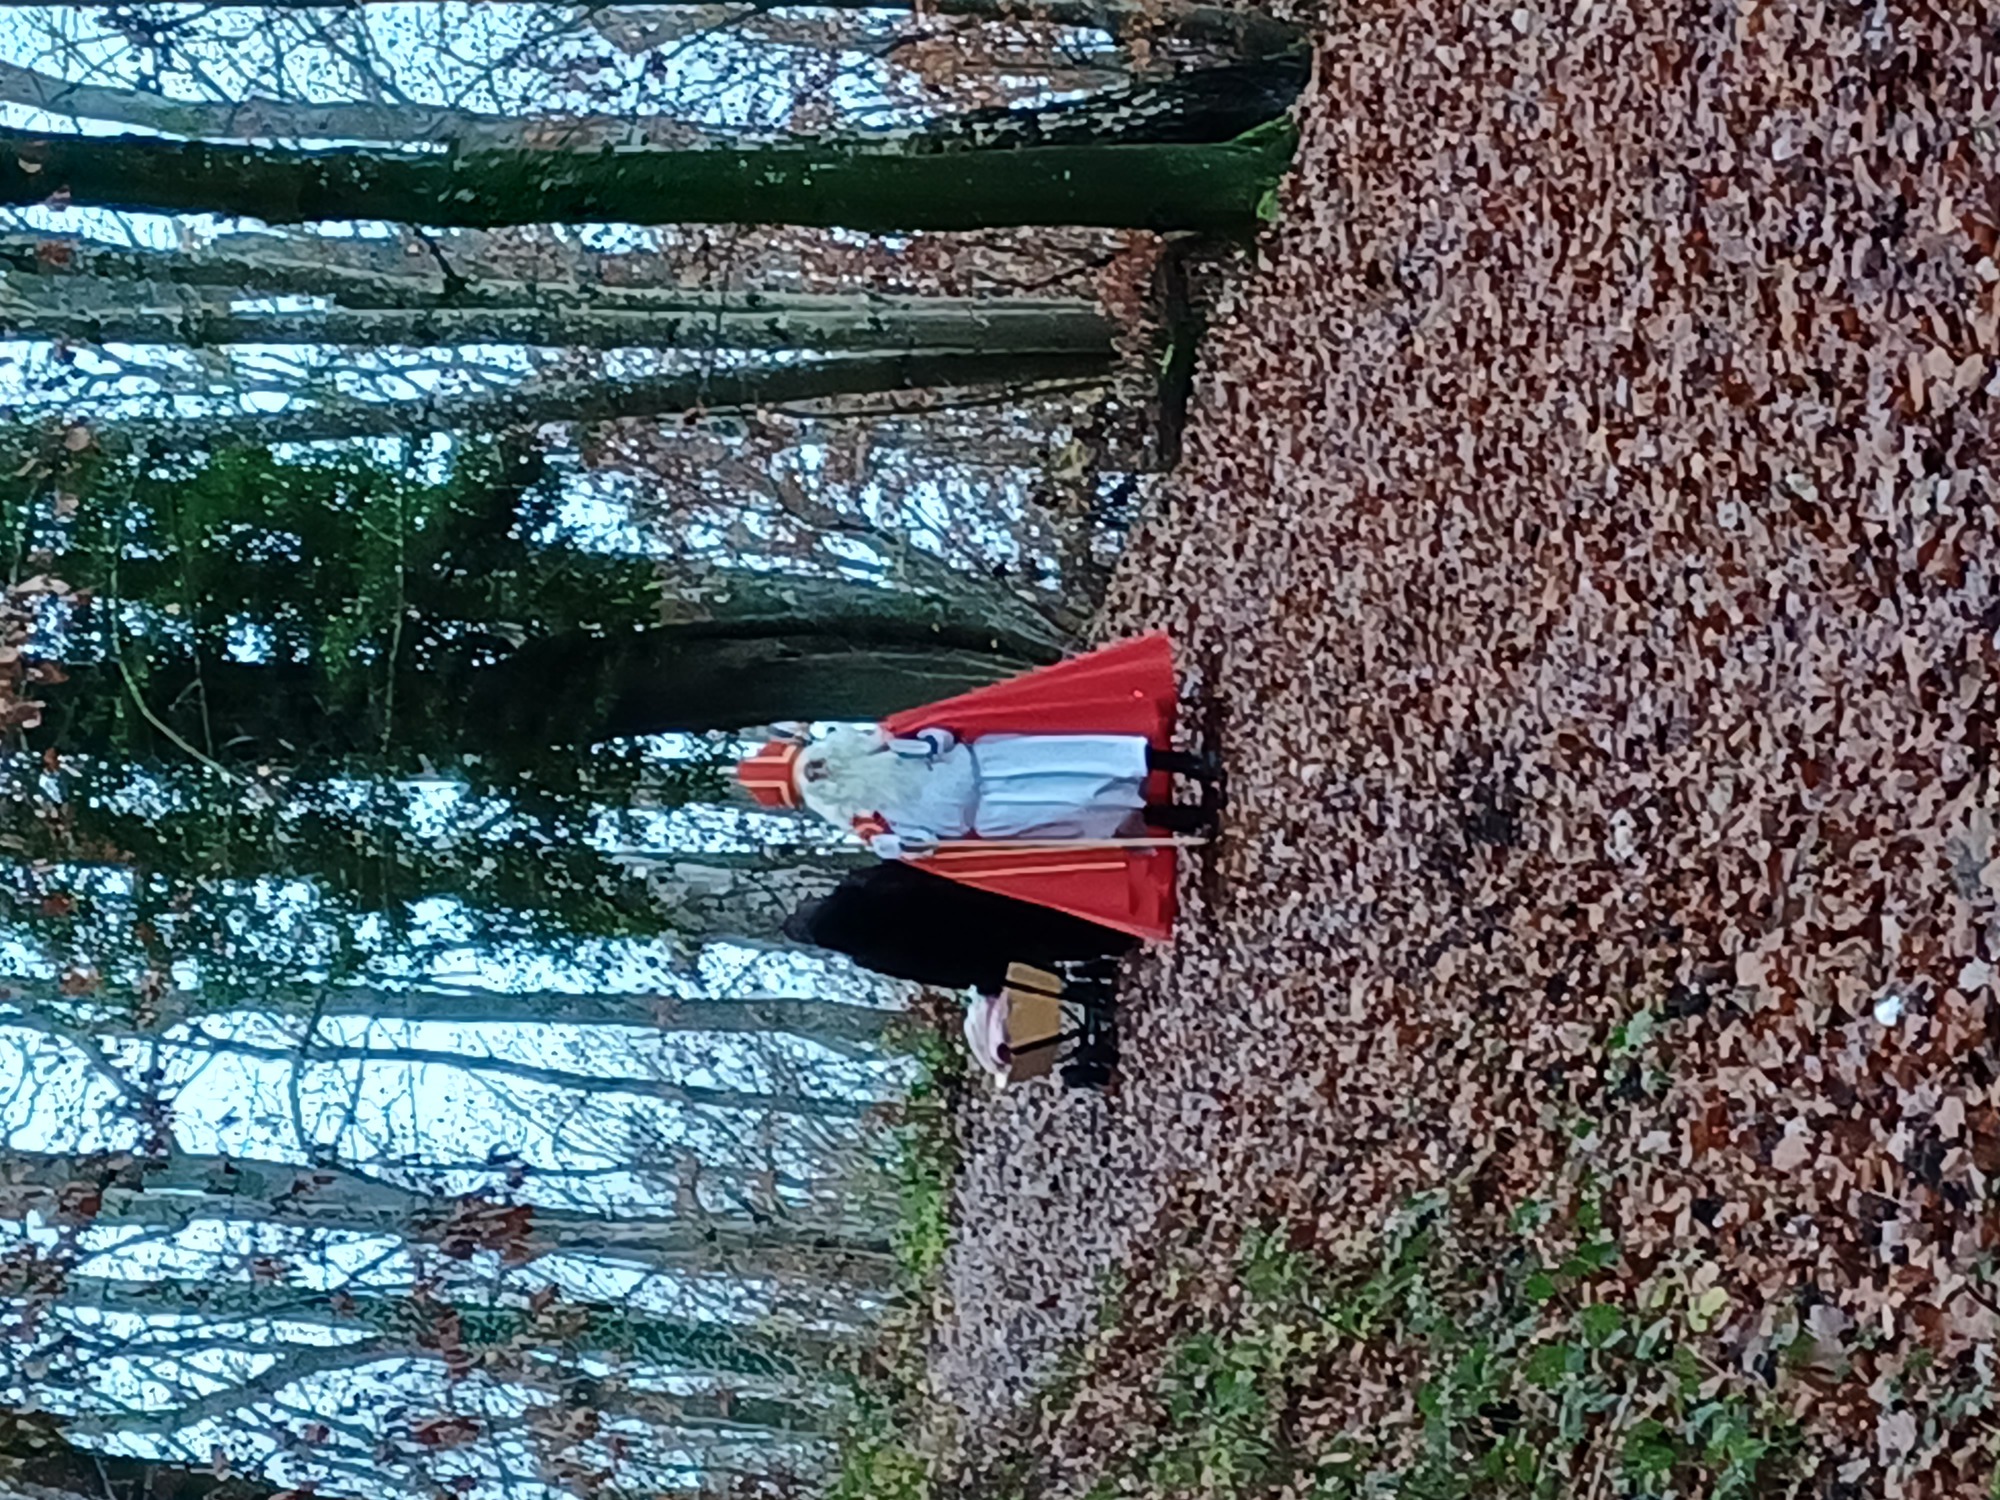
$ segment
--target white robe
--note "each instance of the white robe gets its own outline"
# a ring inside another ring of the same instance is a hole
[[[1145,803],[1146,741],[1137,735],[986,735],[974,742],[959,742],[944,730],[926,729],[907,739],[892,740],[878,727],[838,729],[806,749],[800,760],[799,785],[805,805],[839,825],[858,828],[879,852],[898,855],[908,847],[970,836],[989,838],[1100,838],[1117,836],[1134,826]],[[871,827],[876,820],[887,826],[887,839]]]
[[[986,735],[971,745],[979,791],[974,833],[982,837],[1108,838],[1126,829],[1145,805],[1144,783],[1148,775],[1145,740],[1137,736],[1091,735]]]

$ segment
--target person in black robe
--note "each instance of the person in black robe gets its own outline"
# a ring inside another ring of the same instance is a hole
[[[974,988],[990,994],[1003,989],[1008,964],[1017,961],[1040,965],[1118,957],[1137,945],[1137,938],[1088,920],[934,875],[907,861],[889,860],[849,874],[827,897],[801,905],[782,925],[788,939],[836,952],[877,973],[937,987]]]

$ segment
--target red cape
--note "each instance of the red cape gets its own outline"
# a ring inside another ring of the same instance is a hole
[[[1154,633],[1120,643],[953,698],[899,712],[883,722],[891,734],[908,735],[927,727],[944,727],[963,740],[974,741],[986,734],[1126,734],[1142,736],[1158,748],[1169,748],[1179,699],[1170,646],[1165,634]],[[1170,937],[1175,913],[1175,850],[945,850],[921,859],[921,867],[980,889],[1046,906],[1154,941]],[[1157,774],[1148,784],[1149,800],[1166,800],[1171,790],[1168,777]]]

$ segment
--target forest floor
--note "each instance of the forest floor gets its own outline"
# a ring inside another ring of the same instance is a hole
[[[2000,1159],[2000,788],[2000,532],[1992,429],[2000,385],[2000,138],[1992,9],[1977,5],[1356,2],[1323,39],[1282,219],[1233,274],[1203,352],[1183,469],[1126,558],[1101,633],[1165,627],[1227,714],[1233,805],[1210,885],[1189,872],[1181,937],[1134,966],[1123,1086],[1105,1100],[1036,1085],[973,1103],[930,1381],[958,1427],[953,1470],[979,1494],[1240,1493],[1401,1494],[1983,1495],[1994,1482]]]

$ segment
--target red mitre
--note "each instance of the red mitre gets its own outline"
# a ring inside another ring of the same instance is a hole
[[[803,746],[794,741],[772,739],[738,764],[736,777],[760,806],[777,809],[797,808],[800,804],[794,774]]]

